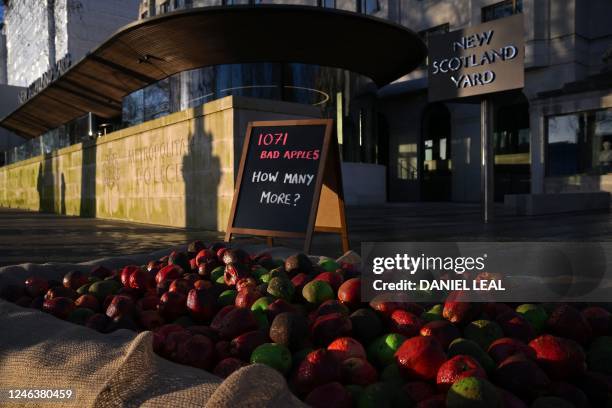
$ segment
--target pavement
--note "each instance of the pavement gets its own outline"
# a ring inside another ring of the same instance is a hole
[[[612,214],[608,212],[579,213],[528,217],[505,214],[502,207],[496,208],[496,218],[486,225],[481,222],[479,205],[456,203],[389,203],[381,206],[346,208],[351,248],[358,251],[363,241],[532,241],[612,241]],[[51,262],[77,263],[104,257],[140,254],[185,244],[197,238],[207,242],[223,239],[223,233],[216,232],[140,224],[120,221],[73,217],[11,209],[0,208],[0,266],[28,262],[38,263]],[[318,255],[341,256],[340,238],[330,234],[315,234],[311,252]],[[274,244],[300,249],[303,244],[299,239],[277,239]],[[262,243],[262,238],[237,238],[244,243]]]

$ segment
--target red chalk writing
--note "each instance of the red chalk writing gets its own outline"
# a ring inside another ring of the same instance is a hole
[[[277,150],[262,150],[260,154],[260,159],[277,159],[281,158],[291,160],[319,160],[320,154],[319,148],[314,150],[289,150],[282,153]]]
[[[283,133],[275,133],[274,134],[270,133],[264,134],[260,132],[258,140],[258,145],[264,145],[268,146],[271,145],[286,145],[288,134],[287,132]]]

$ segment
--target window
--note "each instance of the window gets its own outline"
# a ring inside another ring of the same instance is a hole
[[[380,10],[380,6],[378,0],[358,0],[357,5],[357,12],[365,14],[372,14]]]
[[[225,6],[236,5],[235,0],[223,0],[222,3]]]
[[[180,0],[174,0],[173,3],[173,9],[175,10],[179,9],[181,5],[180,4]]]
[[[506,17],[517,14],[522,13],[523,9],[523,0],[507,0],[482,8],[482,22],[490,21]]]
[[[429,37],[433,35],[445,33],[449,33],[449,24],[445,23],[437,26],[432,27],[422,31],[418,32],[419,37],[423,40],[426,46],[429,46]],[[428,63],[428,55],[423,63],[422,62],[421,68],[426,68]]]
[[[170,4],[169,0],[164,2],[159,6],[159,12],[163,14],[164,13],[166,13],[170,11]]]
[[[334,0],[318,0],[318,5],[319,7],[332,8],[336,8],[336,1]]]
[[[504,157],[508,158],[513,157],[512,162],[518,165],[517,160],[522,164],[529,164],[529,159],[528,154],[530,150],[530,140],[529,107],[528,103],[518,104],[503,106],[498,109],[494,121],[494,129],[493,133],[494,139],[494,149],[496,156],[496,162],[500,161],[504,163]]]
[[[547,175],[552,176],[563,176],[579,174],[587,174],[598,175],[612,173],[612,109],[600,110],[547,117]]]

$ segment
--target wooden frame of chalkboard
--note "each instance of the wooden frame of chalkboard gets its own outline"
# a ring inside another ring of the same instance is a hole
[[[233,234],[264,236],[268,238],[268,244],[272,244],[272,238],[304,238],[304,253],[309,252],[314,232],[338,233],[341,237],[343,250],[348,252],[349,246],[348,235],[345,217],[341,172],[337,142],[334,136],[333,119],[309,119],[303,120],[265,121],[249,122],[247,128],[237,177],[235,190],[228,225],[225,236],[225,241],[229,242]],[[313,189],[312,200],[310,204],[306,226],[303,231],[293,231],[263,228],[254,228],[242,226],[235,226],[241,197],[243,191],[245,170],[250,151],[252,137],[255,129],[270,127],[303,127],[306,126],[325,126],[325,131],[320,152],[319,162],[316,169],[316,177]],[[323,193],[324,199],[321,201],[323,186],[326,186]]]

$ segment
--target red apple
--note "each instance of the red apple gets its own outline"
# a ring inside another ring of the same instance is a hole
[[[543,335],[529,342],[529,347],[535,350],[537,363],[544,369],[551,378],[561,380],[579,376],[586,371],[585,354],[582,348],[573,340],[547,335]]]
[[[168,265],[161,269],[160,269],[155,278],[157,284],[159,285],[161,281],[168,280],[172,280],[180,278],[183,273],[183,269],[177,265]]]
[[[351,308],[356,308],[360,306],[361,300],[361,278],[354,278],[346,281],[338,288],[338,299],[344,304]]]
[[[124,316],[132,316],[135,311],[135,304],[134,300],[130,297],[122,295],[114,295],[109,305],[106,310],[106,315],[112,319],[113,318]]]
[[[405,310],[401,309],[396,309],[391,313],[390,318],[390,328],[391,332],[396,333],[402,334],[406,337],[413,337],[419,334],[420,329],[423,325],[423,321],[417,316]]]
[[[89,294],[85,294],[80,296],[80,297],[76,299],[75,304],[76,308],[87,308],[92,310],[95,312],[99,311],[100,307],[100,304],[98,300],[95,296]]]
[[[163,349],[161,354],[166,357],[174,361],[177,361],[177,353],[180,346],[188,341],[192,337],[191,333],[184,329],[181,331],[173,331],[167,334],[163,342]]]
[[[546,325],[550,333],[554,335],[574,340],[582,345],[586,345],[590,340],[592,336],[592,330],[589,324],[583,315],[575,308],[567,304],[562,304],[557,306],[550,315]]]
[[[248,361],[253,351],[259,346],[270,341],[270,340],[267,334],[259,330],[254,330],[242,334],[234,338],[230,343],[230,353],[235,356],[245,361]]]
[[[300,394],[305,395],[318,386],[332,382],[341,380],[341,368],[337,360],[325,349],[318,349],[308,354],[299,365],[292,382],[293,382],[296,391]]]
[[[220,340],[222,341],[218,341],[215,345],[215,353],[217,357],[217,360],[221,360],[232,357],[230,349],[230,342],[226,340]]]
[[[132,289],[142,291],[152,290],[156,287],[155,278],[152,273],[139,268],[131,273],[128,279],[128,286]]]
[[[130,287],[130,283],[129,281],[131,274],[140,269],[140,267],[135,265],[128,265],[123,268],[120,273],[120,280],[122,284],[126,287]]]
[[[485,379],[487,378],[486,372],[475,359],[467,355],[456,355],[442,364],[439,368],[436,379],[437,386],[440,391],[446,393],[450,388],[454,382],[462,378],[469,377],[477,377]]]
[[[76,291],[80,287],[88,283],[89,281],[87,275],[82,272],[78,271],[71,271],[66,274],[63,279],[63,286],[71,289]]]
[[[420,381],[413,381],[405,384],[402,388],[404,394],[408,396],[413,402],[418,403],[432,397],[436,394],[436,390],[435,386],[429,383]]]
[[[214,360],[215,350],[213,342],[208,338],[202,335],[192,335],[185,341],[178,344],[176,355],[176,361],[183,364],[188,365],[206,370],[210,370]]]
[[[249,286],[239,291],[235,299],[235,306],[242,308],[251,308],[252,304],[258,299],[262,297],[262,293],[259,289],[255,287]]]
[[[226,265],[224,273],[224,280],[226,285],[230,286],[234,286],[241,279],[246,278],[250,276],[250,271],[246,267],[241,264],[231,263]]]
[[[53,315],[58,318],[66,320],[70,314],[75,308],[74,302],[72,299],[64,297],[55,297],[51,299],[46,299],[43,304],[43,311],[47,312]]]
[[[218,330],[220,337],[227,340],[230,340],[244,333],[257,329],[258,325],[257,321],[250,309],[233,307],[235,308],[228,311],[221,319],[219,323]]]
[[[273,321],[276,316],[281,313],[285,313],[287,312],[294,313],[297,311],[295,306],[282,299],[277,299],[268,306],[268,315],[269,321]]]
[[[186,298],[185,294],[178,292],[165,292],[161,297],[158,306],[158,310],[161,316],[165,319],[171,321],[176,319],[187,312],[186,302]]]
[[[254,288],[257,287],[257,281],[252,277],[246,277],[248,278],[243,278],[237,281],[236,284],[236,289],[237,291],[241,291],[246,288],[250,287]]]
[[[52,299],[58,297],[65,297],[70,299],[75,300],[78,296],[77,292],[72,289],[61,286],[54,286],[49,289],[44,296],[45,300]]]
[[[310,282],[311,278],[308,274],[304,273],[299,273],[297,274],[291,278],[291,281],[295,288],[295,292],[297,293],[301,293],[304,286],[309,282]]]
[[[340,361],[355,357],[358,358],[367,359],[366,353],[364,348],[361,343],[354,339],[350,337],[340,337],[331,342],[327,348],[328,351],[336,358]]]
[[[25,282],[25,290],[29,296],[34,297],[40,296],[45,294],[49,290],[49,286],[48,281],[42,278],[33,276],[26,279]]]
[[[428,336],[427,337],[417,336],[405,341],[395,353],[395,357],[401,372],[407,379],[426,380],[431,380],[435,379],[439,368],[446,360],[446,356],[439,342],[432,337]]]
[[[198,252],[195,258],[195,261],[197,265],[208,262],[213,261],[217,262],[216,255],[211,249],[202,249],[202,250]]]
[[[609,335],[612,323],[612,315],[605,309],[601,307],[597,306],[593,306],[585,308],[581,312],[581,314],[591,327],[595,336],[602,336]]]
[[[459,291],[454,291],[449,294],[445,302],[443,310],[443,317],[452,323],[459,324],[463,324],[471,321],[477,318],[482,308],[481,304],[477,303],[472,303],[464,301],[466,295],[465,292]]]
[[[154,330],[164,325],[164,320],[159,314],[156,310],[145,310],[140,312],[138,316],[138,320],[141,326],[146,330]]]
[[[328,345],[336,338],[350,335],[352,328],[352,324],[349,317],[340,313],[333,313],[318,317],[312,326],[311,331],[312,340],[317,344],[324,346]]]
[[[188,280],[184,278],[180,278],[172,281],[170,285],[168,290],[171,292],[180,292],[186,295],[193,287],[193,283]]]
[[[88,318],[85,324],[85,326],[92,329],[102,333],[107,333],[108,331],[107,329],[111,322],[110,318],[104,314],[100,313],[96,313]]]
[[[488,353],[496,363],[500,363],[507,358],[516,354],[521,354],[535,361],[536,358],[535,351],[524,343],[517,339],[505,337],[496,340],[488,347]]]
[[[421,328],[420,333],[421,336],[431,336],[437,340],[445,351],[447,349],[451,342],[457,338],[461,337],[461,334],[458,328],[451,323],[445,320],[441,320],[437,321],[434,321],[427,323]]]
[[[225,378],[229,377],[232,373],[245,366],[247,366],[245,362],[237,358],[231,357],[222,360],[217,363],[213,370],[213,374],[221,378]]]
[[[186,305],[192,318],[196,321],[208,321],[213,317],[215,308],[215,303],[213,295],[210,289],[191,289],[187,296]]]
[[[328,384],[321,385],[312,390],[306,397],[304,401],[311,407],[316,408],[351,408],[353,404],[351,395],[346,388],[336,381]]]
[[[504,333],[508,337],[515,338],[527,342],[535,337],[535,331],[532,325],[521,315],[512,310],[498,315],[497,320]]]
[[[499,385],[520,397],[529,400],[539,395],[549,386],[550,382],[549,378],[535,362],[521,354],[516,354],[507,358],[501,362],[495,371],[494,378]]]
[[[157,307],[159,303],[159,298],[155,295],[150,294],[152,295],[146,295],[142,298],[137,301],[137,306],[142,310],[157,310]]]
[[[356,384],[361,386],[365,386],[376,382],[378,378],[378,374],[375,368],[364,358],[355,357],[351,357],[341,361],[341,373],[344,382],[348,384]]]
[[[342,275],[336,272],[322,272],[315,277],[314,280],[320,280],[328,283],[336,293],[338,291],[344,280]]]

